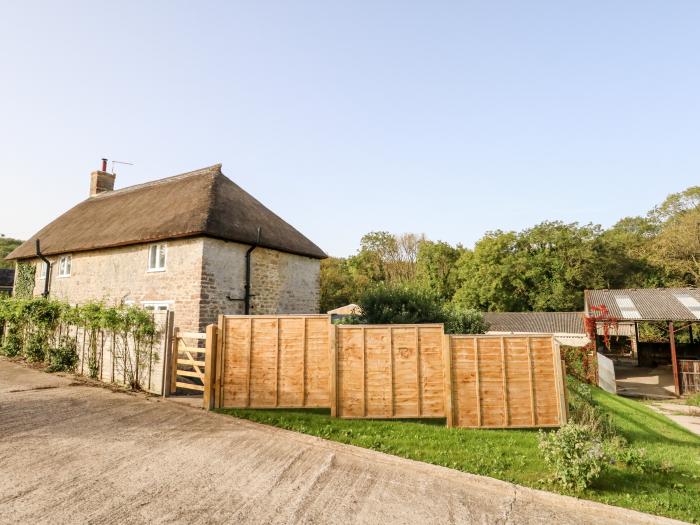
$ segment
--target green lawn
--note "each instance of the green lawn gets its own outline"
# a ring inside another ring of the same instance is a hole
[[[700,524],[700,438],[687,431],[640,403],[609,394],[595,388],[592,395],[597,404],[612,415],[619,434],[625,437],[632,446],[644,448],[649,459],[656,467],[650,472],[641,473],[626,467],[611,466],[591,488],[582,493],[574,494],[561,489],[549,480],[551,474],[539,455],[537,431],[525,430],[491,430],[449,429],[444,426],[444,420],[426,421],[346,420],[331,418],[327,410],[271,410],[221,409],[223,413],[348,444],[509,481],[528,486],[572,495]]]

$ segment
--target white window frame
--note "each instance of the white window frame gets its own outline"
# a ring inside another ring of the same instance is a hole
[[[147,272],[162,272],[166,271],[167,265],[167,243],[158,243],[149,245],[148,251],[147,253],[148,257],[147,264]],[[156,251],[156,255],[155,266],[151,266],[151,257],[154,250]],[[163,253],[163,257],[162,266],[160,263],[160,253],[161,249]]]
[[[45,280],[47,276],[47,268],[48,266],[46,262],[42,261],[41,262],[39,268],[39,279],[41,280]]]
[[[170,311],[173,301],[142,301],[141,304],[144,309],[148,310],[152,310],[153,312],[166,311]]]
[[[72,257],[71,253],[66,255],[59,256],[58,263],[58,278],[66,278],[71,276],[72,270]]]

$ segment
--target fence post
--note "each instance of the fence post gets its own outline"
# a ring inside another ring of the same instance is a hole
[[[171,376],[170,372],[172,356],[171,353],[174,323],[174,312],[169,311],[166,313],[165,330],[162,349],[163,361],[161,387],[161,392],[164,398],[170,393],[171,383]],[[112,338],[112,343],[110,355],[113,356],[114,346],[114,338]],[[112,362],[114,361],[112,356]]]
[[[337,345],[336,341],[337,335],[337,325],[330,323],[329,328],[330,376],[330,390],[329,388],[330,397],[331,417],[338,417],[338,406],[337,381]]]
[[[449,334],[443,334],[443,367],[444,389],[444,398],[447,428],[454,427],[454,420],[452,374],[451,340]]]
[[[225,316],[219,314],[218,319],[217,342],[214,375],[214,389],[213,393],[214,399],[214,408],[221,408],[223,405],[223,384],[222,377],[224,364]]]
[[[177,372],[179,349],[179,328],[175,327],[173,333],[171,340],[170,356],[171,360],[170,365],[170,387],[169,394],[175,394],[177,389]]]
[[[214,401],[216,396],[215,391],[216,362],[217,358],[216,354],[218,329],[215,324],[211,324],[206,327],[205,367],[204,376],[203,409],[208,410],[214,409]]]

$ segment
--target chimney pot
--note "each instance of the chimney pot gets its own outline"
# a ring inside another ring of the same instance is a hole
[[[100,193],[114,190],[114,186],[116,175],[106,172],[107,164],[107,159],[102,158],[102,170],[93,172],[91,173],[90,186],[90,197],[94,196]]]

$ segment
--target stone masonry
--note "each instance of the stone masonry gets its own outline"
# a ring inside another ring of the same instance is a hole
[[[58,278],[58,256],[49,256],[52,265],[50,295],[77,304],[98,300],[110,304],[131,303],[142,306],[144,302],[165,302],[175,313],[175,324],[183,330],[204,330],[207,324],[215,322],[219,314],[242,314],[244,297],[246,245],[203,237],[167,241],[167,259],[165,271],[148,271],[148,243],[72,254],[71,276]],[[251,270],[252,314],[319,313],[320,260],[257,247],[252,253]],[[27,260],[37,266],[34,295],[41,295],[45,282],[40,276],[40,260]]]

